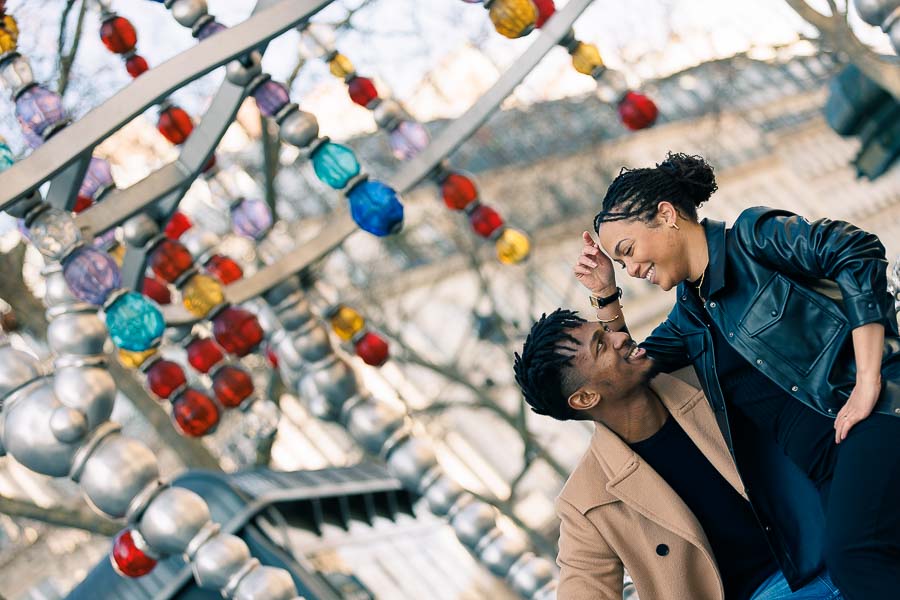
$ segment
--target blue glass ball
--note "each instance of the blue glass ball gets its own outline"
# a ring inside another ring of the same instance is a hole
[[[360,228],[374,235],[381,237],[398,232],[402,226],[404,211],[403,206],[399,201],[396,191],[383,183],[374,180],[363,182],[356,186],[349,192],[348,197],[350,204],[351,216]]]
[[[111,338],[118,347],[125,350],[138,352],[150,349],[155,345],[162,335],[165,329],[165,322],[164,317],[155,303],[146,297],[133,291],[129,291],[118,298],[106,310],[106,323]]]
[[[15,160],[14,156],[12,152],[6,143],[0,142],[0,171],[4,171],[14,164]]]
[[[63,276],[72,294],[82,301],[101,306],[111,293],[121,287],[121,273],[118,266],[110,255],[94,247],[88,246],[81,246],[65,258],[63,262]]]
[[[312,154],[312,162],[316,176],[322,181],[334,189],[343,189],[352,178],[359,174],[360,166],[353,151],[346,146],[328,141],[322,145]]]

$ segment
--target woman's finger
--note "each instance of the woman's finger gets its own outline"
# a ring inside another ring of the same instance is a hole
[[[582,252],[583,255],[594,256],[598,255],[600,251],[596,246],[592,246],[584,245]]]
[[[595,243],[589,232],[585,231],[583,233],[583,239],[586,245],[589,245],[596,246],[596,241]]]
[[[587,256],[583,256],[579,258],[578,263],[579,264],[593,269],[597,267],[597,263]]]
[[[574,273],[577,275],[589,275],[591,274],[591,270],[585,267],[580,265],[576,265],[574,268]]]

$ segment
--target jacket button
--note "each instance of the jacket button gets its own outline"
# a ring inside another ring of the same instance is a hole
[[[833,414],[834,412],[834,410],[830,408],[828,408],[827,411],[829,414]]]
[[[732,332],[728,332],[728,336],[729,338],[733,338],[734,337],[734,333]]]
[[[715,301],[711,301],[709,304],[709,307],[712,308],[716,308],[716,303]]]
[[[763,364],[763,360],[758,358],[755,362],[756,362],[757,365],[761,365]]]
[[[875,308],[875,304],[870,302],[867,306],[869,309],[873,309]]]
[[[797,392],[799,389],[799,387],[795,385],[794,384],[791,388],[792,393],[793,392]]]
[[[772,310],[770,314],[774,317],[778,315],[778,311],[776,310]]]
[[[685,301],[687,300],[687,296],[686,295],[682,295],[681,299],[683,300],[681,301]]]
[[[667,556],[669,553],[669,547],[665,544],[661,544],[656,547],[656,553],[660,556]]]

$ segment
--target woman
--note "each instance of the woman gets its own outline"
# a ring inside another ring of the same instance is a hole
[[[594,223],[605,255],[585,231],[583,252],[574,273],[590,291],[600,319],[614,329],[625,327],[611,259],[635,277],[645,279],[665,290],[677,287],[677,305],[641,345],[665,372],[693,364],[746,485],[754,509],[791,587],[798,587],[814,573],[818,542],[833,580],[849,600],[895,600],[900,597],[900,341],[891,298],[887,292],[885,250],[876,237],[845,222],[826,220],[812,222],[785,211],[754,207],[743,212],[730,229],[713,220],[698,221],[697,210],[717,188],[712,168],[702,158],[673,153],[655,168],[623,170],[609,188]],[[816,540],[802,525],[808,511],[795,502],[790,474],[777,474],[776,459],[764,458],[754,445],[762,442],[775,444],[819,489],[825,514],[824,540]]]

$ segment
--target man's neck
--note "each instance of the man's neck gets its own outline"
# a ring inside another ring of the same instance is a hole
[[[647,439],[659,431],[665,423],[668,416],[668,411],[654,391],[647,385],[642,386],[613,406],[608,406],[600,421],[620,437],[627,443],[635,443]]]

